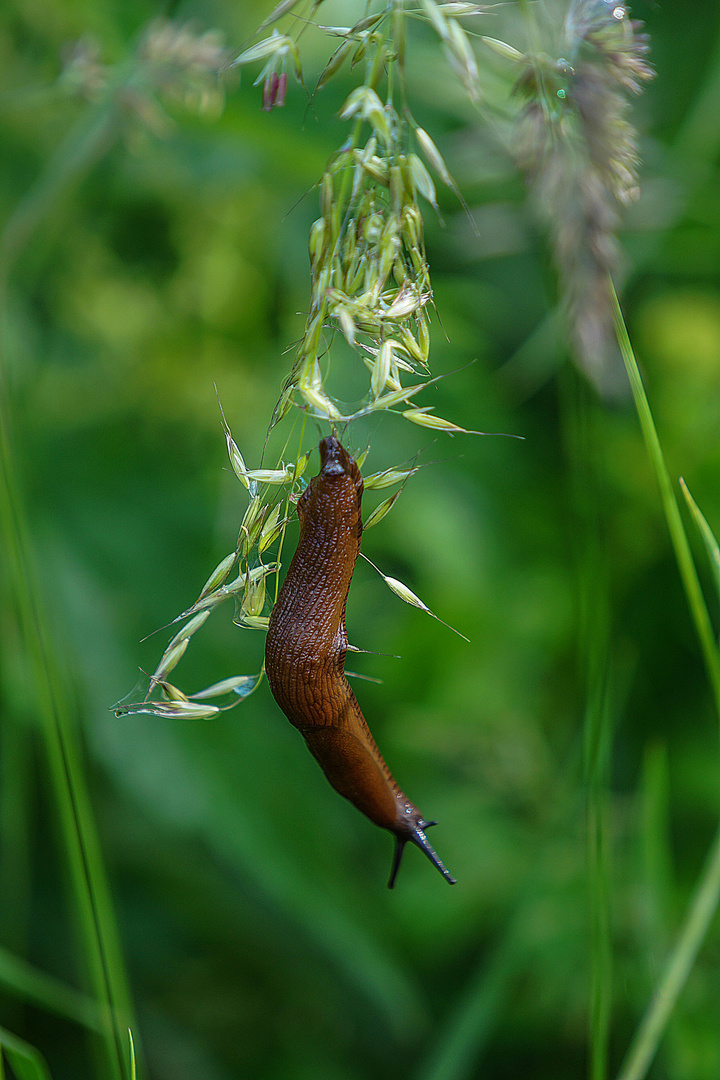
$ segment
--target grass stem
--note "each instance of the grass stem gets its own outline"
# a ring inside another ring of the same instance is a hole
[[[7,546],[9,571],[21,620],[35,686],[35,705],[39,712],[61,831],[66,847],[74,898],[79,916],[84,955],[89,967],[92,986],[103,1017],[109,1076],[114,1080],[123,1080],[127,1073],[123,1046],[129,1011],[129,1001],[108,885],[75,735],[70,719],[71,712],[60,672],[61,668],[45,614],[31,550],[23,503],[16,485],[5,401],[0,399],[0,521]]]
[[[630,382],[647,451],[658,481],[664,511],[693,620],[695,625],[712,691],[717,715],[720,721],[720,660],[712,627],[681,516],[678,503],[662,450],[636,359],[629,338],[616,293],[610,282],[610,292],[617,338]]]
[[[655,992],[618,1075],[618,1080],[641,1080],[645,1077],[663,1032],[693,965],[720,900],[720,827],[710,851],[704,870],[695,892],[683,927],[677,942],[668,959],[664,974]]]
[[[618,1080],[643,1080],[655,1054],[664,1030],[694,963],[720,899],[720,828],[710,850],[705,868],[697,885],[677,943],[667,961],[663,974],[619,1073]],[[659,484],[663,506],[687,598],[700,643],[712,691],[717,714],[720,719],[720,660],[709,616],[675,495],[637,363],[613,286],[609,284],[616,334],[630,382],[648,454]]]

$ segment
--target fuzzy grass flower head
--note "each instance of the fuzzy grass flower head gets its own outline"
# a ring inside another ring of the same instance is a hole
[[[225,99],[221,76],[228,64],[223,35],[218,29],[198,30],[190,23],[158,18],[149,23],[140,37],[131,64],[113,65],[104,63],[100,45],[90,37],[84,37],[66,49],[60,85],[86,100],[107,103],[125,119],[139,120],[139,129],[165,138],[173,128],[173,121],[163,106],[172,105],[215,119],[223,110]],[[127,134],[134,138],[139,132],[125,125]]]
[[[613,333],[609,281],[620,270],[620,253],[616,238],[621,209],[639,196],[637,136],[628,119],[628,93],[638,93],[654,73],[647,62],[648,42],[639,22],[629,19],[627,6],[608,0],[572,0],[561,35],[548,56],[528,56],[526,67],[517,84],[517,91],[526,101],[517,142],[517,157],[543,217],[548,222],[576,359],[601,393],[611,396],[626,390],[626,381]]]
[[[155,92],[178,102],[188,109],[210,117],[220,115],[224,104],[224,94],[219,81],[220,74],[227,65],[228,58],[222,33],[217,28],[199,32],[190,23],[181,23],[166,19],[159,19],[151,23],[140,43],[139,56],[149,74]]]

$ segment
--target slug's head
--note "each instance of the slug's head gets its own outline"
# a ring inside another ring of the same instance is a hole
[[[311,521],[317,538],[325,531],[329,534],[338,528],[340,521],[346,522],[340,528],[341,533],[351,535],[359,540],[362,528],[360,505],[363,489],[363,481],[357,464],[336,437],[330,436],[321,441],[319,446],[321,465],[318,475],[312,478],[297,504],[297,510],[301,523]]]
[[[424,830],[438,823],[434,821],[424,821],[421,817],[413,821],[408,821],[407,830],[394,832],[395,846],[390,877],[388,883],[388,888],[393,889],[406,843],[410,841],[420,848],[442,875],[449,884],[455,884],[456,880],[447,869],[428,840]]]
[[[362,479],[357,465],[336,437],[330,436],[322,440],[319,447],[321,463],[321,470],[320,475],[325,478],[330,479],[346,476],[350,477],[358,489],[358,494],[362,494]]]

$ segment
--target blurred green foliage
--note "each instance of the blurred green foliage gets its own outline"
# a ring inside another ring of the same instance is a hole
[[[470,638],[470,645],[394,598],[366,563],[357,568],[348,608],[350,641],[382,655],[353,658],[355,668],[384,681],[356,688],[369,722],[403,790],[440,824],[432,839],[460,883],[452,890],[411,850],[393,894],[385,888],[392,844],[331,790],[265,687],[214,723],[181,725],[141,715],[118,720],[109,709],[157,659],[169,632],[144,639],[191,603],[211,570],[235,543],[245,495],[228,467],[214,386],[248,466],[259,464],[265,432],[307,310],[307,234],[318,204],[313,186],[345,132],[335,115],[351,84],[347,72],[313,100],[291,80],[285,109],[261,113],[261,88],[231,79],[222,115],[198,116],[171,104],[162,138],[127,109],[109,117],[62,82],[63,55],[80,39],[96,41],[104,62],[131,65],[136,38],[158,13],[220,31],[237,52],[272,5],[247,0],[173,3],[16,0],[0,14],[0,212],[5,223],[2,391],[11,420],[15,481],[24,501],[54,649],[72,703],[137,1015],[134,1033],[148,1075],[163,1080],[418,1078],[575,1078],[587,1070],[595,889],[588,853],[588,793],[596,779],[604,822],[612,987],[609,1063],[616,1072],[676,933],[720,816],[717,721],[631,399],[604,405],[568,363],[554,317],[556,290],[543,241],[509,157],[469,105],[430,38],[420,34],[407,58],[412,111],[440,146],[478,222],[477,235],[449,192],[442,193],[444,228],[428,219],[428,249],[442,329],[434,322],[433,371],[460,369],[426,398],[464,427],[521,434],[525,439],[437,438],[387,415],[351,431],[355,448],[372,443],[366,472],[406,460],[423,445],[429,466],[412,478],[392,513],[363,540],[369,557]],[[642,134],[643,198],[627,217],[624,306],[672,476],[682,475],[717,535],[720,526],[720,176],[720,12],[714,0],[691,5],[634,4],[650,34],[658,76],[634,110]],[[83,951],[75,922],[18,607],[5,554],[0,569],[0,812],[0,946],[54,980],[34,990],[0,954],[0,1024],[44,1052],[54,1080],[105,1075],[83,1028],[94,1026]],[[698,957],[650,1076],[716,1080],[720,1072],[719,934],[716,924]],[[209,621],[183,660],[183,684],[193,688],[260,666],[264,637],[233,627],[229,607]],[[607,658],[603,759],[588,771],[586,713],[592,706],[594,649]],[[506,64],[487,58],[488,102],[499,107],[512,87]],[[327,40],[308,31],[303,46],[309,85],[328,57]],[[496,12],[486,33],[523,45],[512,13]],[[349,21],[340,1],[327,4],[326,22]],[[698,566],[710,594],[711,573],[697,537]]]

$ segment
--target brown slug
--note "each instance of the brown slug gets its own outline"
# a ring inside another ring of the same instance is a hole
[[[300,731],[332,786],[375,823],[393,833],[396,847],[388,886],[393,887],[406,842],[411,841],[421,849],[450,884],[456,883],[428,841],[424,830],[437,822],[427,821],[398,787],[379,751],[344,672],[347,643],[345,612],[347,597],[360,546],[362,527],[360,511],[363,483],[358,466],[335,437],[324,438],[320,443],[321,468],[297,503],[301,537],[269,621],[265,655],[266,672],[274,698],[289,720]]]

